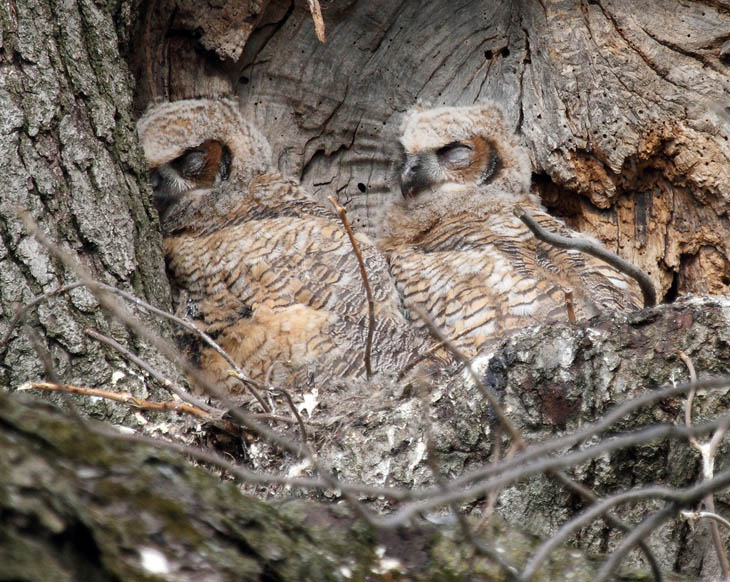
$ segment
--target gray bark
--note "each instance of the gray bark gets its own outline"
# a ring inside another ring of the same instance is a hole
[[[0,337],[4,336],[15,310],[37,296],[75,280],[75,276],[54,259],[24,229],[17,212],[25,210],[47,235],[63,248],[72,251],[98,280],[133,292],[159,306],[169,307],[169,291],[164,269],[158,224],[145,187],[145,164],[137,143],[132,114],[132,80],[119,52],[119,44],[127,41],[133,24],[135,3],[117,2],[102,4],[86,0],[76,3],[24,0],[0,5],[0,168]],[[81,288],[41,303],[11,333],[8,344],[0,347],[0,386],[18,387],[22,382],[55,376],[59,381],[90,386],[116,386],[146,398],[152,389],[142,375],[125,361],[85,335],[85,328],[96,328],[169,371],[149,349],[137,341],[122,325],[110,319],[87,289]],[[103,402],[92,406],[88,401],[83,404],[89,412],[102,415],[111,412]],[[165,334],[162,324],[150,321],[149,325]],[[45,369],[40,355],[48,355]],[[31,336],[37,337],[35,348]]]
[[[370,231],[377,223],[378,210],[394,192],[398,127],[402,113],[419,100],[434,104],[468,104],[489,98],[501,102],[532,153],[536,186],[549,208],[650,273],[663,296],[689,292],[726,294],[730,289],[728,61],[722,50],[730,29],[730,5],[722,1],[445,2],[382,0],[323,3],[328,42],[320,45],[306,6],[279,1],[218,3],[164,2],[137,4],[20,0],[0,5],[0,190],[0,335],[18,305],[71,280],[71,275],[23,231],[15,210],[25,207],[48,234],[76,253],[99,280],[133,291],[161,307],[169,304],[156,220],[143,187],[144,168],[134,135],[132,114],[156,99],[238,93],[242,106],[272,141],[280,167],[320,197],[338,194],[359,226]],[[611,404],[686,374],[675,356],[679,346],[694,359],[700,374],[725,373],[730,365],[727,301],[689,301],[639,314],[626,322],[606,317],[583,327],[553,326],[511,337],[482,370],[530,441],[565,433],[602,414]],[[327,426],[312,436],[324,463],[352,480],[418,487],[432,481],[423,457],[424,434],[433,432],[442,473],[452,477],[489,460],[495,442],[492,413],[470,385],[457,376],[423,399],[417,388],[344,386],[323,394],[313,417]],[[0,359],[0,385],[12,386],[48,375],[36,353],[48,351],[59,380],[124,389],[146,398],[151,387],[140,373],[83,334],[87,326],[99,329],[165,367],[151,351],[105,314],[87,291],[78,290],[40,305],[27,319],[42,347],[34,349],[24,329],[15,329]],[[60,498],[52,483],[81,485],[63,462],[33,456],[32,443],[19,449],[28,466],[10,457],[2,471],[13,489],[25,484],[19,467],[45,465],[44,498],[13,505],[12,535],[26,536],[22,524],[39,524],[53,534],[90,534],[99,548],[99,578],[141,579],[138,555],[120,552],[148,541],[132,536],[142,522],[145,535],[159,532],[168,498],[155,498],[149,523],[141,519],[103,539],[113,522],[138,515],[146,498],[123,487],[101,501],[123,499],[119,511],[84,511],[89,495],[119,482],[98,481],[100,488]],[[682,443],[660,442],[603,457],[575,468],[575,477],[603,493],[655,480],[683,486],[697,479],[697,457]],[[578,500],[540,476],[503,491],[499,511],[508,519],[546,535],[580,506]],[[710,579],[716,572],[704,532],[677,521],[664,526],[650,541],[666,567]],[[230,521],[229,506],[202,513],[197,498],[179,510],[200,519],[197,541],[224,523],[227,534],[248,519],[255,527],[237,545],[252,548],[264,522],[294,528],[255,504]],[[222,555],[206,547],[195,575],[224,580],[232,572],[260,572],[262,549]],[[624,430],[681,417],[681,402],[677,400],[642,411],[619,426]],[[612,548],[619,535],[596,521],[573,540],[596,551]],[[53,455],[79,455],[65,446],[99,442],[59,421],[67,440],[44,435]],[[155,454],[145,453],[123,470],[123,484],[154,481]],[[41,432],[49,418],[26,410],[12,423],[14,436]],[[282,565],[300,573],[292,556],[310,539],[294,535],[275,547],[286,555]],[[727,408],[727,394],[699,400],[699,417]],[[125,48],[138,84],[135,96],[118,46]],[[619,510],[633,523],[650,509],[646,504]],[[21,539],[22,556],[39,557],[38,542]],[[53,547],[46,563],[69,568]],[[85,403],[86,412],[110,414],[106,405]],[[187,482],[171,492],[172,499],[186,499]],[[727,514],[728,496],[719,497],[719,513]],[[189,547],[190,539],[170,542],[174,548]],[[726,466],[726,450],[718,456],[718,470]],[[273,453],[268,460],[278,468],[282,459]],[[200,496],[218,490],[208,482]],[[100,471],[115,475],[102,458]]]
[[[471,551],[454,527],[417,523],[396,532],[374,531],[352,517],[344,507],[292,501],[274,506],[243,496],[236,486],[189,464],[184,460],[150,448],[101,437],[54,411],[45,409],[37,403],[0,393],[0,550],[1,578],[34,582],[175,580],[180,581],[288,581],[387,580],[401,578],[416,581],[443,580],[507,580],[503,572],[485,558],[471,559]],[[592,580],[595,565],[573,550],[562,550],[541,573],[543,580]],[[505,549],[503,557],[518,565],[535,539],[512,528],[497,525],[491,542]]]

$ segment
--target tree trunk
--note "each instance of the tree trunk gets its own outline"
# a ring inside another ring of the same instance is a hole
[[[52,0],[15,0],[0,5],[2,32],[0,39],[0,192],[0,336],[4,336],[15,310],[39,296],[77,279],[56,260],[23,227],[18,212],[27,211],[43,232],[65,249],[72,251],[97,280],[132,292],[160,307],[169,307],[169,289],[165,274],[157,218],[149,202],[144,161],[138,146],[132,112],[132,80],[119,52],[119,44],[128,41],[135,18],[135,2],[95,3],[89,0],[69,4]],[[151,389],[143,375],[123,359],[84,334],[89,327],[101,331],[171,373],[171,368],[102,310],[93,295],[83,287],[40,303],[10,333],[8,344],[0,346],[0,385],[16,387],[25,381],[45,378],[91,386],[116,386],[147,398]],[[98,415],[108,413],[105,403],[91,405],[88,400],[79,403]],[[166,331],[162,323],[151,320],[147,323],[163,335]]]
[[[0,532],[1,579],[34,582],[176,580],[320,582],[347,580],[508,580],[492,561],[471,555],[471,550],[453,526],[436,527],[423,521],[396,532],[376,531],[353,518],[343,506],[290,501],[277,507],[243,496],[234,484],[226,483],[177,457],[146,447],[104,438],[51,410],[0,393]],[[595,565],[573,550],[563,549],[541,573],[543,581],[572,579],[580,582],[593,580]],[[489,541],[503,547],[503,557],[517,566],[535,540],[500,524]]]
[[[76,254],[98,280],[132,291],[158,306],[170,306],[156,217],[144,186],[144,165],[134,136],[134,116],[153,100],[238,94],[243,109],[270,138],[280,168],[322,199],[337,193],[361,229],[377,230],[379,209],[396,193],[397,139],[401,114],[419,100],[432,104],[469,104],[491,98],[501,103],[531,152],[535,186],[550,209],[650,273],[661,295],[669,299],[688,292],[726,294],[730,289],[728,50],[730,6],[727,2],[610,1],[373,1],[322,2],[328,42],[318,42],[307,4],[260,0],[203,3],[181,0],[59,3],[55,0],[13,0],[0,5],[0,328],[3,336],[17,307],[76,278],[26,233],[17,211],[25,208],[45,233]],[[674,354],[680,346],[703,372],[723,373],[730,367],[727,302],[707,300],[645,311],[626,322],[607,317],[581,327],[555,326],[513,337],[485,366],[485,376],[531,441],[563,434],[602,414],[608,406],[684,374]],[[366,393],[354,386],[323,395],[318,410],[326,427],[312,437],[324,462],[346,477],[379,484],[424,485],[433,478],[423,458],[427,430],[438,440],[441,473],[450,477],[489,460],[494,442],[492,415],[473,387],[458,377],[426,398],[401,387]],[[123,358],[85,337],[86,328],[96,328],[173,374],[152,350],[102,310],[90,292],[80,289],[41,302],[0,348],[0,385],[14,387],[50,375],[65,382],[127,389],[145,398],[153,386]],[[63,512],[46,499],[38,511],[14,506],[11,535],[46,528],[40,544],[93,539],[98,579],[140,579],[139,563],[109,566],[126,549],[138,550],[164,530],[157,499],[143,541],[120,529],[117,538],[102,538],[116,518],[139,515],[145,496],[73,515],[100,491],[66,499]],[[599,458],[576,469],[575,477],[602,492],[659,480],[682,486],[696,478],[696,457],[685,447],[661,444]],[[265,577],[276,561],[253,542],[272,523],[290,533],[295,526],[254,503],[228,522],[217,505],[192,538],[170,543],[187,549],[223,526],[227,535],[248,519],[256,532],[234,541],[247,552],[207,556],[204,567],[221,568],[220,580],[242,571]],[[582,503],[538,477],[502,494],[502,514],[543,533],[552,531]],[[693,536],[685,524],[674,521],[656,533],[663,565],[695,575],[714,575],[702,533]],[[622,430],[681,418],[681,402],[675,399],[625,421]],[[595,521],[575,540],[594,550],[611,548],[618,534]],[[27,411],[0,423],[16,434],[41,433],[49,417]],[[139,466],[148,478],[157,461],[144,460],[122,470],[123,493],[144,491],[148,481],[134,482]],[[312,531],[297,530],[283,543],[284,567],[310,574],[290,561]],[[57,565],[58,580],[69,563],[24,539],[23,555]],[[57,496],[51,482],[80,484],[58,460],[40,489]],[[61,445],[50,435],[40,436],[54,454],[69,443],[98,442],[70,429]],[[17,445],[31,466],[51,461]],[[198,499],[171,512],[198,517]],[[82,402],[87,412],[111,416],[105,404]],[[702,415],[727,406],[722,397],[703,404]],[[646,514],[647,505],[621,511],[633,521]],[[4,469],[15,492],[25,474]],[[123,54],[138,81],[135,96]],[[150,319],[147,324],[166,334],[165,326]],[[187,483],[172,498],[185,498]]]

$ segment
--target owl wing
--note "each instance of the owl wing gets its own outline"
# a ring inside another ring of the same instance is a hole
[[[333,377],[361,375],[364,368],[362,355],[368,326],[367,298],[358,263],[344,228],[333,216],[295,188],[277,182],[279,205],[269,204],[274,192],[253,192],[217,231],[166,239],[166,250],[169,257],[168,268],[175,282],[186,290],[198,308],[200,318],[210,330],[222,333],[221,344],[253,372],[262,376],[273,362],[287,362],[292,368],[310,370],[320,381],[324,372]],[[357,235],[375,302],[376,325],[373,355],[375,365],[393,370],[425,343],[407,331],[398,296],[384,258],[365,235]],[[272,182],[258,183],[257,188],[271,188]]]
[[[527,326],[554,321],[568,321],[567,291],[571,291],[577,319],[586,319],[603,310],[627,312],[639,306],[638,286],[624,275],[602,261],[577,251],[559,249],[538,241],[522,222],[508,210],[486,216],[463,214],[441,220],[408,244],[390,244],[386,249],[399,292],[408,308],[417,307],[427,312],[437,324],[455,338],[462,337],[462,347],[480,349],[493,344],[498,339]],[[540,209],[530,207],[529,212],[548,230],[568,236],[580,236]],[[413,316],[419,326],[424,326]]]

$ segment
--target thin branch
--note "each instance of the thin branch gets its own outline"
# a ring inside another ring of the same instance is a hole
[[[651,532],[678,512],[678,507],[676,503],[669,503],[662,509],[656,512],[646,519],[629,533],[604,563],[596,577],[596,582],[603,582],[609,579],[616,568],[624,557],[638,542],[646,537]]]
[[[570,323],[576,323],[576,317],[575,313],[573,295],[573,291],[569,289],[565,289],[564,292],[566,309],[568,314],[568,318]]]
[[[538,457],[576,446],[584,440],[597,436],[607,430],[616,422],[637,409],[671,397],[686,393],[693,387],[700,389],[724,389],[730,386],[730,377],[724,377],[702,380],[695,383],[690,383],[674,386],[668,386],[647,392],[638,397],[618,405],[597,421],[572,434],[550,440],[527,448],[521,451],[510,460],[504,462],[500,465],[491,465],[470,471],[453,480],[455,486],[460,487],[473,481],[483,479],[507,470],[524,464]],[[696,434],[693,428],[688,434]]]
[[[423,352],[414,357],[403,366],[397,377],[399,381],[404,378],[408,371],[421,362],[446,345],[445,341],[439,341]],[[485,322],[481,322],[469,327],[450,337],[449,340],[453,343],[462,337],[483,326]]]
[[[315,30],[318,40],[322,43],[324,43],[326,39],[325,32],[325,27],[320,5],[318,0],[308,0],[309,7],[314,24]]]
[[[105,291],[119,296],[144,309],[150,313],[169,320],[200,337],[229,364],[234,372],[233,376],[243,382],[246,387],[256,399],[265,412],[270,413],[271,409],[257,390],[264,389],[263,385],[247,375],[225,350],[220,347],[211,337],[192,323],[151,305],[133,294],[91,279],[87,287],[95,286]]]
[[[24,325],[23,330],[30,342],[33,349],[41,363],[44,369],[44,373],[47,380],[56,383],[60,382],[60,379],[56,371],[53,359],[48,349],[41,339],[38,333],[29,325]]]
[[[549,472],[551,476],[560,482],[567,488],[577,494],[590,503],[594,504],[598,502],[599,498],[588,488],[576,481],[572,479],[562,471],[554,471]],[[654,554],[651,549],[642,539],[639,543],[639,547],[644,554],[648,561],[654,578],[656,582],[662,582],[663,578],[659,564]],[[605,522],[612,527],[627,533],[633,528],[614,514],[607,512],[601,516]]]
[[[689,442],[700,453],[702,461],[702,480],[712,479],[714,472],[714,462],[717,449],[727,430],[728,426],[721,425],[715,432],[708,443],[703,445],[695,437],[690,437]],[[715,551],[725,580],[730,580],[730,563],[719,530],[717,522],[710,519],[707,523]],[[689,429],[692,424],[692,404],[697,388],[691,388],[688,394],[685,406],[685,424]],[[679,356],[687,367],[691,382],[696,383],[697,379],[696,371],[691,358],[683,351],[679,350]],[[705,507],[710,514],[715,514],[714,496],[711,491],[703,500]]]
[[[371,354],[373,337],[375,326],[375,319],[374,310],[375,306],[372,291],[369,283],[363,258],[347,216],[346,209],[338,204],[334,197],[330,196],[328,198],[338,214],[345,228],[358,262],[367,297],[369,321],[368,322],[368,330],[365,348],[364,360],[368,380],[373,374],[371,364]]]
[[[454,355],[465,367],[475,384],[487,401],[493,408],[496,415],[513,440],[516,449],[525,449],[527,445],[518,429],[511,423],[494,395],[482,382],[471,366],[471,360],[450,341],[428,316],[425,312],[416,307],[414,310],[427,326],[432,334],[438,338]],[[549,474],[571,490],[590,502],[594,502],[597,498],[590,490],[577,483],[557,468],[552,468],[547,470]],[[649,547],[641,541],[641,549],[646,554],[656,581],[661,582],[662,578],[658,564]],[[625,531],[629,531],[630,527],[614,515],[608,514],[605,520],[613,526]],[[499,488],[490,488],[486,493],[497,491]]]
[[[524,209],[517,204],[513,210],[514,214],[532,231],[536,238],[553,246],[561,248],[578,250],[602,260],[622,272],[636,280],[640,287],[644,298],[644,307],[651,307],[656,305],[656,292],[652,282],[647,274],[616,254],[586,239],[564,237],[550,232],[545,229]]]
[[[98,397],[127,404],[137,409],[153,411],[174,411],[197,416],[206,420],[213,420],[212,416],[207,412],[197,407],[188,404],[176,402],[162,402],[150,401],[138,398],[127,392],[122,393],[93,388],[84,387],[67,384],[61,384],[45,382],[27,382],[19,387],[18,390],[27,390],[34,389],[48,391],[56,391],[92,397]]]
[[[721,516],[716,513],[711,512],[707,511],[680,511],[681,516],[685,518],[690,520],[707,519],[711,519],[716,521],[724,526],[730,530],[730,522]]]
[[[321,466],[312,453],[307,443],[297,443],[280,435],[275,431],[255,420],[248,414],[237,408],[227,395],[200,373],[172,346],[143,324],[124,307],[116,302],[111,294],[112,287],[108,290],[91,276],[85,267],[81,265],[75,257],[52,242],[48,239],[25,209],[18,209],[18,215],[31,235],[54,256],[56,257],[86,285],[104,308],[108,310],[121,322],[129,327],[171,361],[186,371],[210,394],[230,408],[229,413],[238,422],[274,445],[297,456],[304,454],[328,487],[341,490],[343,496],[357,514],[370,524],[374,524],[374,518],[354,496],[342,488],[340,481]],[[132,295],[136,303],[145,303]],[[161,312],[164,316],[169,317],[165,312]]]
[[[497,398],[487,386],[483,383],[478,375],[473,369],[470,359],[446,336],[423,310],[416,306],[411,307],[415,313],[426,325],[431,333],[450,350],[460,363],[464,366],[478,390],[493,409],[500,423],[505,429],[516,446],[521,448],[525,445],[525,441],[517,428],[506,415]]]
[[[178,396],[184,401],[213,415],[219,417],[223,415],[224,411],[212,407],[201,399],[194,396],[180,387],[122,345],[112,338],[108,337],[93,329],[86,329],[85,333],[98,341],[111,347],[156,379],[158,383]]]
[[[565,453],[557,457],[544,457],[529,463],[522,462],[514,466],[514,462],[522,456],[517,454],[512,460],[494,468],[497,475],[493,476],[487,481],[479,481],[470,486],[462,488],[458,485],[460,478],[451,480],[451,491],[442,495],[438,489],[434,487],[413,494],[416,501],[385,517],[381,518],[379,524],[384,527],[390,527],[404,523],[418,513],[431,510],[435,507],[453,502],[462,502],[482,496],[491,491],[538,474],[567,468],[608,453],[642,443],[669,437],[681,439],[686,439],[689,434],[700,435],[711,431],[721,424],[730,422],[730,414],[691,429],[668,424],[652,426],[648,428],[608,439],[586,448]],[[511,470],[503,470],[506,465],[512,466]]]

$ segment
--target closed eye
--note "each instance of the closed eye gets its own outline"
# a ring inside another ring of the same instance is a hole
[[[452,142],[436,150],[436,153],[441,163],[447,166],[454,167],[467,167],[472,161],[473,155],[473,151],[471,147],[461,142]]]

